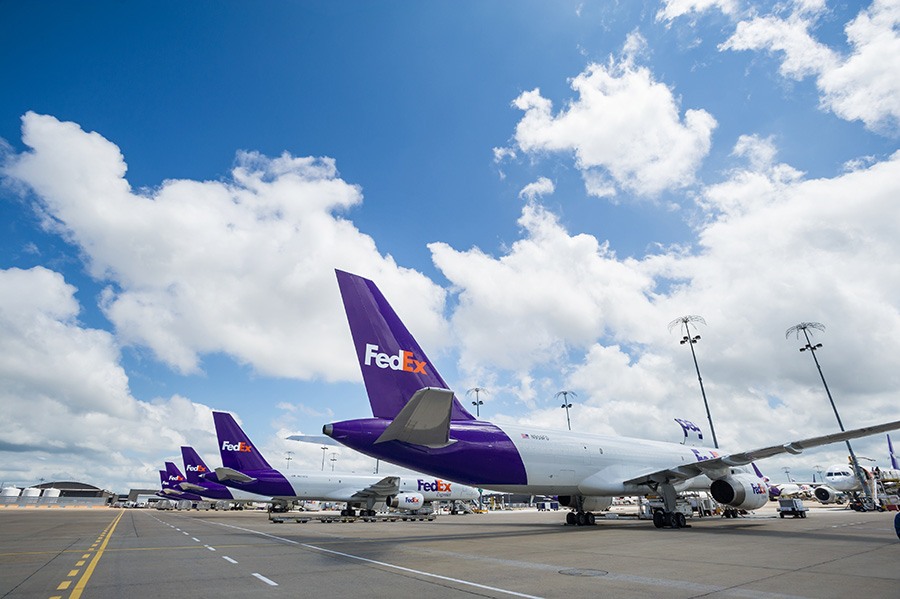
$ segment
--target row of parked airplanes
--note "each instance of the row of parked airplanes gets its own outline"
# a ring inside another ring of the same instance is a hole
[[[615,497],[657,495],[663,506],[653,513],[656,527],[684,527],[684,515],[675,509],[679,492],[707,490],[718,503],[737,510],[757,510],[769,500],[770,484],[755,465],[758,460],[900,429],[900,420],[742,451],[714,449],[687,442],[677,443],[514,425],[502,425],[475,418],[462,405],[373,281],[338,269],[336,276],[373,417],[325,424],[322,433],[337,442],[366,455],[423,474],[408,476],[331,475],[305,472],[293,474],[272,469],[228,413],[214,412],[223,466],[211,472],[194,457],[184,459],[188,475],[201,466],[200,483],[188,481],[179,485],[179,492],[199,491],[189,485],[220,484],[232,489],[277,499],[291,498],[347,501],[347,510],[370,509],[380,500],[392,506],[419,509],[423,503],[440,499],[472,497],[476,487],[498,492],[558,497],[560,505],[570,507],[566,523],[581,525],[594,523],[594,512],[607,510]],[[828,488],[836,492],[851,483],[842,479],[855,478],[845,466],[831,467]],[[328,492],[322,485],[331,478]]]
[[[166,469],[159,471],[162,488],[158,495],[168,499],[197,501],[210,500],[231,502],[235,504],[255,502],[269,503],[278,512],[299,501],[316,501],[346,503],[342,516],[373,516],[381,505],[409,512],[429,511],[434,501],[464,501],[477,499],[480,493],[472,487],[419,474],[368,474],[280,470],[273,468],[231,415],[224,412],[212,412],[223,466],[211,470],[192,447],[181,446],[185,474],[172,462],[165,462]]]

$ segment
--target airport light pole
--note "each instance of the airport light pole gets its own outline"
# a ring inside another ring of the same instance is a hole
[[[330,459],[331,463],[331,467],[332,473],[334,470],[334,465],[337,460],[336,455],[336,453],[332,453],[332,457]]]
[[[569,411],[573,404],[569,402],[568,397],[570,395],[577,397],[576,393],[572,391],[565,390],[556,393],[555,398],[559,399],[559,396],[563,396],[563,403],[560,407],[565,409],[566,413],[567,424],[568,430],[571,431],[571,427]]]
[[[322,452],[323,450],[322,465],[321,470],[324,471],[324,467],[326,455],[326,453],[328,446],[324,445],[322,447],[321,445]]]
[[[683,345],[686,344],[690,347],[693,359],[709,424],[715,449],[719,447],[712,419],[695,352],[694,346],[701,338],[699,334],[692,336],[690,330],[691,325],[696,329],[696,323],[706,324],[705,320],[700,316],[696,315],[687,315],[676,319],[669,323],[668,327],[670,331],[676,327],[683,328],[684,334],[679,343]]]
[[[802,322],[787,329],[785,334],[787,339],[793,332],[798,340],[801,333],[803,334],[806,341],[805,345],[798,350],[802,352],[808,351],[813,358],[832,408],[835,415],[841,431],[845,431],[845,429],[826,381],[821,367],[816,355],[816,351],[822,347],[822,343],[812,344],[810,337],[810,329],[825,331],[825,325],[817,322]],[[845,443],[849,452],[855,475],[863,490],[866,497],[874,501],[870,494],[870,490],[864,478],[856,456],[848,439]]]
[[[286,469],[289,469],[290,465],[290,461],[294,458],[292,458],[293,451],[287,451],[286,454],[285,458],[286,462]]]
[[[476,397],[475,401],[471,402],[476,408],[476,418],[480,418],[480,405],[483,405],[484,402],[479,399],[479,393],[483,392],[487,393],[487,389],[477,386],[467,390],[467,396],[474,392]]]

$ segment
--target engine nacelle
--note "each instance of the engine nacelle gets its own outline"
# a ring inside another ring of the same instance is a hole
[[[612,504],[613,498],[602,496],[584,496],[583,501],[582,508],[584,512],[599,512],[607,510]],[[577,504],[575,496],[558,496],[559,506],[575,508]]]
[[[736,474],[712,481],[710,489],[712,496],[718,503],[745,510],[753,510],[763,507],[768,501],[768,487],[763,480],[755,476],[747,474]]]
[[[424,497],[421,493],[401,493],[387,498],[386,503],[389,507],[406,510],[417,510],[422,508],[425,504]]]
[[[815,488],[814,493],[815,498],[821,503],[826,504],[835,503],[838,498],[838,492],[830,487],[823,485]]]

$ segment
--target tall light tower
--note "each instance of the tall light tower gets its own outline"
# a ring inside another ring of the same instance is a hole
[[[289,469],[290,465],[290,461],[293,459],[292,456],[294,452],[292,451],[287,451],[286,454],[285,458],[286,462],[286,469]]]
[[[555,398],[562,396],[564,397],[562,406],[560,407],[565,409],[566,413],[567,424],[568,430],[572,431],[571,430],[571,425],[570,421],[569,410],[572,406],[568,399],[568,396],[571,395],[574,397],[578,397],[576,393],[572,391],[565,390],[556,393]]]
[[[841,431],[845,429],[831,394],[820,365],[816,356],[816,351],[822,347],[822,343],[811,344],[810,335],[810,329],[825,331],[825,325],[817,322],[802,322],[787,329],[785,334],[788,339],[790,334],[795,333],[798,340],[801,333],[803,334],[807,344],[799,349],[800,352],[808,351],[813,358],[832,408],[835,415]],[[845,443],[849,452],[855,474],[867,498],[873,500],[871,496],[869,487],[866,483],[864,478],[856,456],[848,439]]]
[[[692,336],[690,329],[691,325],[696,329],[696,323],[706,324],[705,320],[700,316],[694,315],[687,315],[676,319],[669,323],[668,327],[670,332],[676,327],[683,328],[684,334],[679,343],[683,345],[686,344],[690,347],[694,363],[709,424],[715,449],[719,447],[705,391],[700,373],[695,351],[694,346],[701,338],[699,334]]]
[[[474,387],[466,391],[468,396],[475,392],[476,400],[470,403],[476,407],[476,417],[479,418],[480,416],[480,405],[483,405],[484,402],[479,399],[479,393],[483,392],[487,393],[487,389],[480,387]]]
[[[326,452],[329,446],[323,445],[322,444],[321,448],[323,452],[322,465],[321,470],[324,471],[324,467],[326,455]]]

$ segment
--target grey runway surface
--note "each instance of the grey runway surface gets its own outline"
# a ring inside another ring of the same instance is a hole
[[[440,517],[432,522],[270,523],[263,512],[188,512],[105,509],[0,509],[0,598],[24,598],[221,597],[419,597],[426,599],[457,597],[671,597],[828,598],[865,597],[869,599],[900,597],[900,542],[893,530],[893,513],[859,513],[807,504],[812,508],[807,519],[777,519],[773,505],[738,520],[717,518],[692,519],[690,529],[656,529],[650,522],[633,519],[599,520],[595,527],[564,527],[564,513],[527,511]]]

